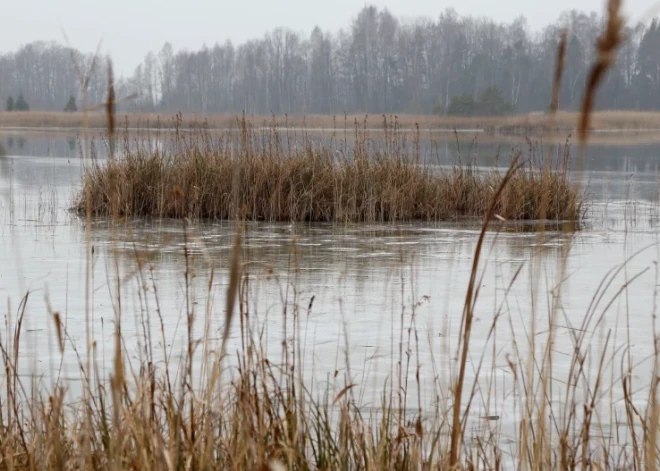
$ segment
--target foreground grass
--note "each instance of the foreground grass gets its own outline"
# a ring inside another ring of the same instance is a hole
[[[258,133],[246,125],[240,133],[225,133],[216,137],[204,131],[181,134],[154,151],[144,146],[132,146],[126,139],[122,155],[105,163],[94,163],[85,171],[83,187],[75,201],[79,213],[101,216],[153,216],[170,218],[227,219],[242,217],[252,220],[321,222],[386,222],[420,220],[433,221],[469,217],[483,217],[503,177],[497,169],[483,171],[462,164],[446,169],[420,163],[419,151],[406,143],[402,135],[389,136],[381,145],[371,144],[357,133],[353,146],[339,149],[335,143],[319,143],[305,135],[297,136],[302,145],[287,144],[288,137],[273,129]],[[514,174],[497,203],[495,212],[498,217],[513,220],[541,219],[580,221],[583,202],[580,194],[569,182],[568,168],[570,157],[567,150],[558,162],[550,166],[543,163],[529,164]]]
[[[306,327],[311,312],[326,316],[329,306],[316,307],[313,298],[301,298],[295,263],[277,279],[263,277],[241,241],[245,236],[239,227],[227,264],[216,274],[213,260],[184,246],[185,269],[176,281],[185,291],[184,308],[168,305],[173,299],[157,281],[163,275],[141,251],[129,248],[121,255],[112,247],[105,251],[107,280],[120,280],[112,292],[112,310],[95,313],[106,318],[106,338],[93,338],[85,347],[76,336],[93,325],[93,313],[70,312],[67,324],[60,313],[48,308],[48,330],[58,355],[74,358],[77,368],[54,368],[49,381],[22,375],[26,333],[28,297],[6,316],[6,331],[0,338],[0,363],[4,372],[0,399],[0,469],[308,470],[585,469],[657,469],[656,436],[660,411],[655,400],[658,384],[652,381],[645,402],[633,394],[633,377],[639,374],[621,343],[598,338],[607,309],[622,298],[632,280],[617,278],[625,263],[605,275],[587,312],[571,316],[570,338],[559,340],[558,324],[566,322],[558,307],[562,276],[548,293],[548,313],[535,312],[533,302],[520,306],[533,333],[550,325],[550,333],[497,341],[513,320],[505,305],[521,303],[509,293],[523,267],[506,284],[500,307],[493,310],[489,337],[476,339],[480,347],[471,347],[469,339],[437,352],[439,364],[421,365],[418,353],[427,334],[415,319],[422,300],[413,294],[414,279],[401,298],[400,324],[392,329],[393,340],[400,345],[379,398],[363,398],[358,391],[370,378],[352,373],[349,361],[324,359],[320,369],[335,369],[324,384],[312,383],[306,373],[317,340]],[[278,312],[265,304],[258,291],[271,282],[287,299]],[[468,330],[481,283],[470,283],[463,320]],[[164,325],[180,315],[186,343],[179,349]],[[504,402],[513,407],[514,435],[508,435],[500,428]],[[283,337],[279,351],[263,332],[274,320]],[[415,404],[424,382],[431,385],[432,407]],[[465,380],[463,391],[453,388],[467,363],[474,369],[474,379]],[[506,363],[485,361],[484,352],[506,350]],[[141,309],[133,313],[125,296],[139,295]],[[613,396],[626,414],[607,414]],[[475,276],[481,254],[485,226],[475,250]],[[448,361],[462,350],[473,360]],[[536,274],[533,259],[524,271]],[[195,239],[184,226],[184,240]],[[459,410],[458,429],[451,417]],[[372,399],[371,412],[361,408]],[[209,263],[205,270],[198,269],[204,259]],[[553,369],[553,361],[562,361],[561,367]],[[462,405],[456,406],[455,396],[462,397]],[[338,357],[343,357],[342,346],[337,346]],[[349,321],[344,329],[357,327]],[[525,357],[526,348],[536,352]]]

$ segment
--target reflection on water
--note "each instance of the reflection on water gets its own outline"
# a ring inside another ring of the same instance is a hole
[[[186,265],[184,249],[187,245],[198,321],[194,338],[203,339],[203,319],[208,317],[214,339],[223,327],[223,304],[234,231],[233,223],[193,223],[184,234],[182,221],[133,220],[120,225],[103,220],[93,220],[88,242],[83,222],[66,210],[78,185],[81,166],[69,139],[27,140],[21,153],[17,140],[6,139],[7,154],[0,158],[0,297],[9,301],[8,314],[14,317],[20,298],[30,291],[21,350],[21,373],[36,373],[46,385],[61,369],[65,377],[78,378],[78,353],[85,354],[86,325],[90,325],[104,362],[111,358],[117,291],[121,292],[124,335],[131,361],[137,365],[141,357],[142,320],[154,312],[156,285],[164,332],[175,357],[185,351]],[[283,311],[300,313],[304,332],[304,373],[322,390],[336,374],[360,385],[355,397],[366,410],[378,403],[382,386],[396,377],[400,348],[405,350],[420,368],[419,383],[411,377],[406,407],[431,411],[439,396],[446,395],[455,366],[457,338],[478,232],[478,221],[459,224],[404,224],[392,226],[248,224],[243,254],[249,276],[244,286],[245,319],[266,351],[278,359],[283,341]],[[653,310],[656,284],[655,265],[659,258],[657,205],[657,182],[651,149],[636,154],[636,171],[595,160],[591,169],[579,175],[595,198],[586,230],[570,235],[552,231],[545,236],[509,229],[488,234],[480,280],[467,377],[485,391],[495,382],[498,386],[495,402],[488,405],[482,394],[474,405],[475,416],[497,416],[502,431],[513,434],[516,421],[509,360],[525,362],[533,338],[539,348],[547,339],[551,294],[558,290],[564,249],[570,245],[555,328],[553,378],[568,378],[574,339],[588,313],[596,313],[586,328],[588,351],[596,359],[604,347],[616,357],[604,383],[618,381],[620,356],[629,334],[636,370],[634,399],[642,401],[653,345]],[[53,327],[46,309],[47,302],[64,317],[71,347],[60,356],[53,342]],[[606,273],[643,248],[614,278],[606,296],[593,300]],[[242,344],[237,322],[232,333],[229,350],[235,352]],[[612,389],[613,413],[622,411],[620,387]],[[91,253],[91,290],[86,292],[86,258]],[[634,278],[623,299],[614,296],[623,284]],[[420,339],[408,341],[408,328],[418,330]],[[560,383],[553,392],[557,401],[563,400]],[[594,364],[586,362],[585,375],[593,373]],[[160,338],[158,324],[153,322],[154,338]],[[622,149],[611,149],[602,155],[614,155]],[[345,351],[352,370],[346,371]],[[478,364],[488,365],[477,374]],[[142,267],[144,278],[135,274]]]
[[[563,154],[566,142],[570,144],[573,168],[588,171],[619,171],[624,167],[639,173],[657,173],[658,167],[657,157],[660,153],[660,136],[654,134],[654,139],[645,141],[643,136],[634,139],[621,137],[612,145],[596,142],[589,145],[584,154],[580,153],[578,146],[564,136],[551,141],[540,139],[527,140],[521,137],[511,141],[500,141],[495,137],[485,140],[481,133],[460,133],[457,139],[453,133],[426,133],[420,134],[420,154],[427,162],[442,164],[471,163],[482,166],[504,165],[512,151],[518,149],[527,153],[533,146],[537,159],[551,152]],[[70,158],[78,156],[80,143],[78,132],[72,131],[64,134],[44,132],[8,132],[0,130],[0,140],[8,154],[19,156],[63,157]],[[352,148],[355,137],[353,133],[346,135],[328,131],[321,133],[307,133],[304,138],[314,142],[321,142],[340,151]],[[367,136],[367,142],[373,149],[394,151],[399,148],[412,154],[416,145],[412,134],[402,134],[395,144],[386,144],[382,132]],[[173,139],[173,134],[147,130],[128,133],[128,143]],[[96,131],[89,134],[91,144],[100,157],[104,157],[107,149],[104,143],[107,137],[102,131]],[[302,145],[303,130],[284,138],[280,145],[291,148]],[[223,131],[210,131],[211,138],[225,135]],[[268,143],[269,136],[264,134],[264,142]],[[123,133],[119,137],[123,142],[125,137]],[[554,150],[548,146],[551,142],[554,146]],[[260,142],[261,136],[257,130]]]

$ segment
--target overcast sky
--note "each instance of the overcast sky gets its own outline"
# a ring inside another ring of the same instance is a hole
[[[366,3],[387,8],[397,17],[415,18],[421,16],[435,18],[448,7],[452,7],[461,15],[487,16],[500,21],[509,21],[518,15],[524,15],[533,29],[539,29],[550,21],[554,21],[563,10],[575,8],[590,11],[603,12],[604,0],[372,0],[368,2],[356,0],[104,0],[4,0],[1,8],[3,20],[0,29],[0,51],[5,52],[35,40],[63,40],[62,30],[66,32],[73,46],[84,51],[93,51],[102,39],[102,51],[111,53],[119,73],[130,74],[149,50],[158,51],[167,40],[176,48],[198,49],[205,42],[208,46],[230,39],[235,43],[262,36],[266,32],[281,25],[308,34],[316,24],[324,30],[334,31],[347,26]],[[631,20],[639,21],[647,17],[646,13],[657,4],[658,0],[623,0]]]

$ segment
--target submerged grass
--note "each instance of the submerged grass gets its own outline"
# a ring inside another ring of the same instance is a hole
[[[172,140],[164,139],[156,149],[125,140],[123,153],[115,159],[93,164],[85,170],[83,187],[76,202],[76,209],[84,215],[88,207],[96,216],[151,216],[171,218],[216,219],[232,219],[243,216],[250,220],[324,222],[388,222],[417,220],[432,221],[469,217],[483,217],[492,202],[504,175],[497,169],[482,169],[460,164],[447,168],[420,162],[419,150],[393,130],[380,145],[363,137],[357,127],[353,146],[346,145],[339,150],[334,144],[316,140],[306,135],[298,136],[301,145],[286,144],[288,137],[275,129],[257,132],[243,120],[241,132],[215,135],[206,130],[175,134]],[[512,220],[538,219],[543,213],[548,220],[580,221],[583,207],[582,195],[569,182],[570,153],[567,148],[552,166],[529,160],[530,164],[514,174],[494,205],[497,217]]]

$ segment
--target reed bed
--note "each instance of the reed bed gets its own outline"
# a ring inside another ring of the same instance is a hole
[[[366,120],[368,127],[374,130],[382,130],[388,126],[384,121],[397,121],[400,127],[410,131],[418,127],[423,130],[478,130],[501,136],[512,135],[543,136],[549,131],[569,133],[577,129],[581,112],[561,110],[556,112],[556,120],[551,131],[548,126],[548,114],[544,112],[523,113],[509,116],[474,116],[470,117],[402,114],[381,116],[360,114],[314,115],[285,115],[275,117],[276,126],[283,128],[297,128],[311,130],[339,131],[345,128],[350,129],[356,121],[362,123]],[[6,129],[37,130],[104,130],[107,126],[107,116],[101,111],[88,113],[86,117],[84,112],[53,112],[36,110],[24,112],[12,112],[0,111],[0,127]],[[591,129],[605,131],[626,131],[633,134],[645,131],[660,131],[660,112],[631,110],[597,110],[592,113]],[[232,114],[185,113],[182,118],[185,125],[191,127],[207,126],[211,129],[236,129],[241,126],[236,122],[240,115]],[[159,120],[166,120],[173,112],[164,111],[159,113],[133,112],[121,112],[117,115],[133,129],[142,128],[148,125],[156,127]],[[249,115],[250,121],[267,127],[274,117],[266,115]]]
[[[223,220],[245,217],[249,220],[305,222],[358,222],[435,221],[484,216],[503,177],[500,169],[480,169],[461,163],[446,168],[422,162],[417,143],[419,136],[407,143],[405,134],[394,130],[380,144],[369,140],[363,130],[356,128],[352,143],[317,140],[303,133],[293,138],[275,128],[258,131],[244,121],[241,132],[216,134],[206,130],[175,134],[173,140],[164,139],[154,148],[124,139],[124,151],[116,158],[103,163],[96,160],[86,169],[83,185],[75,205],[82,215],[89,209],[94,216],[140,216]],[[570,149],[567,143],[551,166],[534,158],[534,152],[530,150],[526,166],[514,175],[496,204],[496,217],[512,220],[532,220],[541,218],[543,201],[544,219],[579,222],[583,215],[583,197],[569,181]]]

